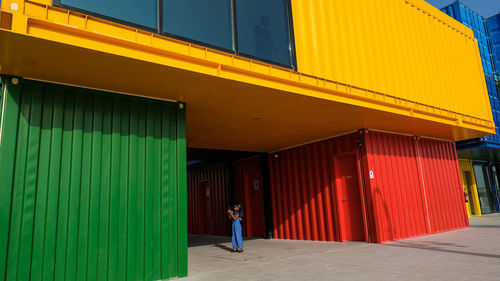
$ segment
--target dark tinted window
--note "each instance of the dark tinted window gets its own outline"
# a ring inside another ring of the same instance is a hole
[[[201,42],[227,49],[233,49],[232,12],[231,0],[164,0],[163,5],[163,27],[165,32],[173,34]]]
[[[61,0],[60,3],[62,4],[100,14],[109,17],[148,27],[153,28],[157,28],[157,0]]]
[[[287,5],[285,0],[236,0],[236,14],[237,26],[238,46],[239,52],[259,58],[287,65],[291,65],[289,33]]]

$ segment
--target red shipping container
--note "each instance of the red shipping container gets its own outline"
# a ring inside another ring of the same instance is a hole
[[[331,241],[360,240],[379,243],[460,228],[468,226],[455,148],[452,142],[422,139],[406,136],[364,130],[360,132],[284,151],[270,155],[270,166],[273,215],[273,233],[275,238],[290,239]]]

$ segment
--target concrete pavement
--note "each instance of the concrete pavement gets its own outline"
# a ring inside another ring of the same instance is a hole
[[[189,259],[189,276],[185,281],[198,280],[350,280],[494,280],[500,281],[500,215],[496,215],[470,218],[471,228],[383,244],[369,244],[361,242],[345,242],[341,243],[279,240],[249,239],[245,241],[245,253],[230,253],[230,239],[225,237],[199,236],[190,236]]]

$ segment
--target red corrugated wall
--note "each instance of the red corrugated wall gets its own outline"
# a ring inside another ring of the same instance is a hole
[[[376,225],[374,230],[372,226],[373,241],[380,242],[405,238],[427,234],[428,228],[426,214],[425,199],[422,187],[422,179],[420,171],[416,141],[413,137],[381,133],[369,132],[365,136],[364,156],[366,173],[365,181],[367,185],[368,200],[372,205],[368,207],[372,220],[372,225]],[[370,178],[370,171],[373,171],[373,178]]]
[[[229,235],[229,225],[226,211],[229,203],[228,200],[227,166],[218,166],[188,172],[188,233],[193,234]],[[199,185],[204,182],[208,182],[211,189],[210,199],[211,217],[209,220],[213,226],[213,231],[205,231],[205,233],[200,233],[200,222],[201,216],[208,215],[203,213],[199,208],[200,204],[199,199]]]
[[[270,155],[270,168],[273,215],[273,233],[275,238],[307,240],[339,241],[339,226],[334,188],[335,177],[332,165],[334,155],[351,151],[358,151],[356,141],[362,138],[365,142],[360,152],[361,160],[358,164],[363,175],[366,215],[365,222],[368,227],[367,242],[382,242],[401,239],[460,228],[469,226],[466,214],[456,153],[453,142],[422,139],[394,134],[366,131],[362,133],[357,133],[284,151]]]
[[[454,229],[459,229],[469,226],[468,218],[463,190],[461,189],[462,185],[457,155],[454,143],[423,139],[419,143],[420,154],[422,161],[423,170],[426,193],[427,193],[431,232],[436,233]]]
[[[273,229],[274,238],[287,239],[333,241],[339,241],[339,234],[336,205],[333,189],[334,184],[333,169],[333,155],[355,150],[359,133],[341,137],[284,151],[270,155],[270,170],[272,201]]]

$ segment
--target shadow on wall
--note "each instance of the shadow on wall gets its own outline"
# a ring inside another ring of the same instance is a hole
[[[394,234],[393,236],[394,231],[392,223],[392,219],[386,202],[384,197],[379,188],[374,188],[372,192],[375,201],[382,203],[382,208],[384,212],[385,218],[388,223],[387,227],[386,229],[389,234],[389,238],[390,240],[394,240]]]

